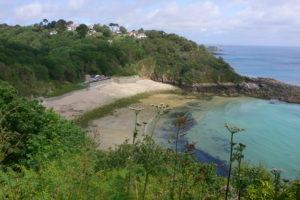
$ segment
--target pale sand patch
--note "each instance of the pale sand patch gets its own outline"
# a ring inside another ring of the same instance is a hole
[[[145,79],[138,79],[131,83],[117,83],[113,81],[104,83],[100,85],[87,89],[81,90],[59,97],[47,99],[42,104],[48,108],[52,108],[61,115],[67,118],[71,119],[77,117],[85,112],[106,104],[108,104],[118,99],[135,95],[139,93],[156,91],[167,90],[173,90],[177,88],[174,86]]]
[[[108,116],[92,121],[88,129],[90,134],[93,132],[97,132],[98,136],[96,139],[100,144],[99,147],[101,149],[107,149],[123,143],[127,138],[132,143],[132,138],[134,126],[135,116],[134,112],[128,108],[123,108],[115,111],[113,115]],[[197,100],[191,96],[182,96],[174,94],[157,94],[149,97],[145,99],[143,99],[141,103],[132,105],[138,107],[144,107],[144,109],[139,115],[139,122],[142,126],[139,128],[141,136],[146,128],[149,132],[153,129],[144,125],[143,122],[149,123],[155,115],[155,108],[150,105],[153,104],[158,104],[162,103],[167,104],[171,107],[178,107],[183,106],[188,103]]]

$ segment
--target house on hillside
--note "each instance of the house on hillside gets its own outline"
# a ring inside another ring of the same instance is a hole
[[[148,38],[147,37],[145,33],[144,33],[138,33],[136,37],[138,39]]]
[[[113,33],[113,34],[117,35],[121,35],[122,33],[119,28],[120,27],[116,27],[116,28],[111,29]]]
[[[92,36],[96,34],[97,32],[93,29],[91,30],[89,30],[87,34],[88,36]]]
[[[144,33],[139,33],[138,31],[134,30],[130,32],[129,31],[128,36],[133,37],[137,39],[140,39],[147,38],[146,34]]]
[[[128,31],[128,36],[132,37],[136,37],[136,36],[138,33],[138,31],[133,30],[129,32]]]
[[[50,31],[49,35],[50,34],[51,35],[56,35],[58,32],[56,30]]]
[[[96,34],[97,33],[95,29],[94,31],[94,25],[88,25],[88,31],[87,35],[90,36],[92,36]]]
[[[71,24],[67,25],[67,30],[70,31],[75,31],[76,29],[79,25],[77,24]]]

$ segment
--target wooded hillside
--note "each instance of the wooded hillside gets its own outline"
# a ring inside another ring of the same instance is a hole
[[[204,47],[177,35],[154,30],[146,31],[142,30],[137,31],[148,36],[144,38],[134,37],[127,33],[126,29],[118,25],[120,32],[116,31],[116,24],[109,24],[112,26],[101,25],[97,24],[89,27],[83,24],[74,29],[70,30],[72,23],[64,20],[52,21],[54,22],[42,21],[41,23],[30,26],[11,26],[4,24],[0,25],[0,79],[7,81],[14,85],[21,94],[26,95],[50,95],[58,89],[64,89],[63,86],[69,86],[82,81],[85,74],[124,75],[138,74],[157,80],[175,82],[179,84],[183,83],[206,82],[234,82],[238,81],[242,78],[235,73],[231,67],[220,58],[216,58],[210,53]]]

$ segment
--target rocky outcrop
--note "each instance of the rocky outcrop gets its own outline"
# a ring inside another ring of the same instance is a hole
[[[247,83],[254,84],[258,87],[256,88],[252,88],[242,87],[241,92],[242,93],[252,96],[257,97],[261,97],[271,99],[276,99],[287,102],[292,103],[300,103],[300,86],[296,86],[287,84],[273,79],[263,78],[257,78],[255,79],[249,79]]]
[[[232,96],[245,95],[259,98],[270,99],[276,99],[287,102],[292,103],[300,103],[300,86],[296,86],[287,84],[273,79],[265,78],[245,78],[245,81],[240,83],[199,83],[190,85],[188,84],[180,84],[168,81],[178,86],[185,90],[205,94],[211,94],[225,96]],[[161,79],[157,81],[162,81]]]

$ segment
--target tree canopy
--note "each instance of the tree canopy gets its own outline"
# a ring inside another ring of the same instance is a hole
[[[88,27],[84,24],[80,24],[76,29],[76,30],[78,34],[81,38],[84,38],[88,32]]]
[[[151,30],[145,31],[141,28],[138,32],[144,32],[147,36],[147,38],[140,40],[126,34],[127,30],[120,25],[121,34],[114,36],[107,25],[94,24],[95,35],[87,35],[88,28],[84,23],[77,27],[76,31],[68,31],[67,26],[73,23],[62,19],[50,22],[45,19],[42,22],[32,26],[10,26],[5,24],[0,26],[0,71],[1,69],[0,79],[7,81],[14,85],[18,91],[25,95],[43,95],[51,93],[58,85],[69,84],[73,84],[82,81],[85,74],[124,75],[128,75],[137,74],[158,80],[166,80],[177,83],[220,82],[235,82],[241,79],[228,64],[221,59],[215,57],[207,51],[205,47],[174,34],[168,34],[162,31]],[[57,34],[50,35],[50,31],[57,31]],[[111,26],[119,26],[118,24],[112,23]]]

